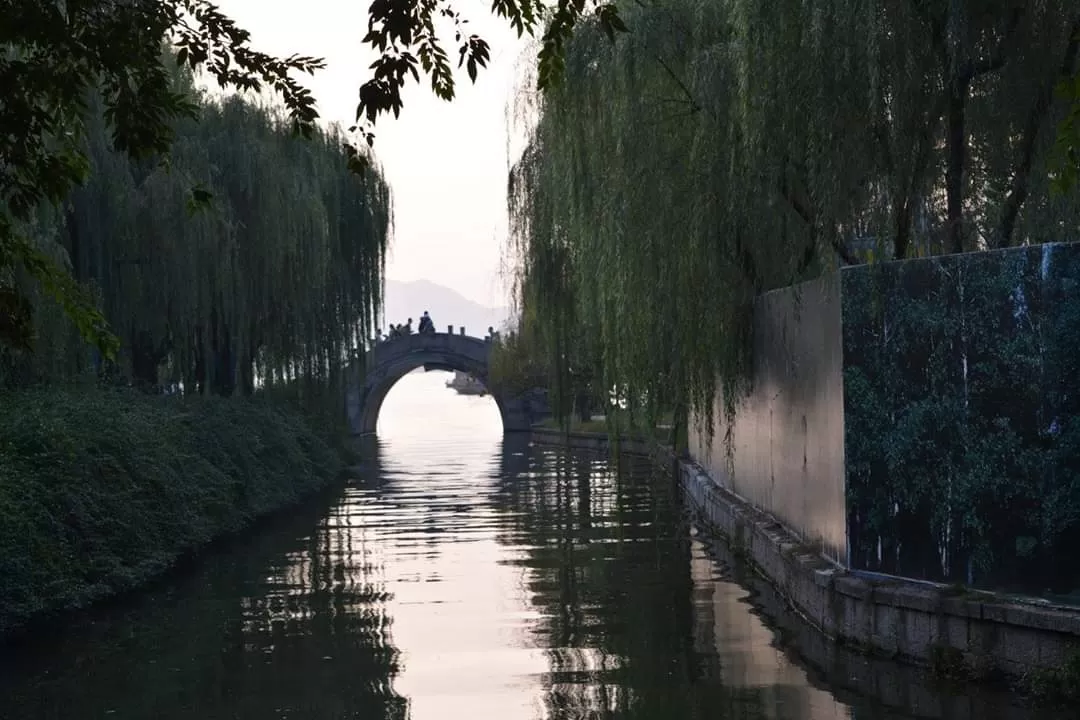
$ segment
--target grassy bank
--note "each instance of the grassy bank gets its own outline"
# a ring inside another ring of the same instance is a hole
[[[331,482],[341,470],[341,456],[299,415],[267,400],[160,397],[125,390],[80,388],[68,390],[48,389],[0,393],[0,637],[33,620],[61,610],[76,608],[143,583],[218,536],[241,529],[259,516],[286,506]]]

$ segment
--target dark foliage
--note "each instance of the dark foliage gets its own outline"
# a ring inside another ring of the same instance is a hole
[[[119,344],[90,295],[65,270],[62,263],[30,242],[24,227],[41,205],[59,204],[88,176],[89,160],[83,145],[85,103],[92,91],[101,87],[114,148],[138,160],[158,159],[172,148],[174,122],[196,112],[189,98],[173,89],[162,45],[172,45],[181,64],[208,71],[221,87],[242,90],[270,89],[283,101],[294,133],[310,138],[318,117],[312,93],[293,76],[322,69],[322,59],[296,55],[279,59],[251,48],[250,35],[208,0],[70,0],[61,4],[34,0],[1,0],[0,11],[0,86],[5,89],[0,111],[0,287],[10,293],[14,274],[25,269],[64,309],[86,339],[93,341],[106,357],[114,356]],[[436,21],[452,20],[460,61],[473,81],[490,56],[485,40],[464,30],[466,22],[450,0],[378,0],[369,7],[368,31],[363,41],[379,53],[370,79],[361,86],[354,131],[371,145],[373,124],[382,113],[398,114],[402,106],[401,90],[409,77],[419,81],[421,68],[438,96],[448,100],[454,97],[454,76]],[[560,0],[551,8],[540,0],[496,0],[491,11],[508,20],[520,35],[546,23],[539,59],[541,89],[559,80],[563,48],[579,18],[590,9],[609,35],[625,29],[611,3]],[[27,295],[16,288],[17,297],[0,302],[0,344],[28,348]],[[370,159],[350,141],[343,144],[349,169],[363,173]],[[208,194],[196,187],[192,199],[206,202]]]
[[[9,632],[29,620],[61,610],[78,607],[140,584],[169,567],[184,553],[194,551],[221,534],[239,530],[259,516],[288,505],[333,480],[341,468],[340,456],[295,413],[264,398],[226,400],[151,396],[124,389],[82,388],[0,393],[0,589],[0,635]]]
[[[1066,244],[894,263],[848,270],[843,274],[846,458],[851,563],[856,567],[940,581],[1027,592],[1064,594],[1080,589],[1080,564],[1070,554],[1080,538],[1080,362],[1075,351],[1080,345],[1080,245]]]

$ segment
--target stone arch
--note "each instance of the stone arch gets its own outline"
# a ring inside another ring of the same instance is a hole
[[[382,342],[367,355],[364,368],[354,368],[346,392],[346,409],[349,426],[354,435],[375,434],[379,411],[388,392],[399,379],[416,368],[455,370],[468,373],[487,386],[500,411],[504,432],[520,432],[530,430],[532,423],[545,413],[535,397],[528,395],[509,397],[491,389],[488,382],[491,345],[488,341],[463,335],[445,333],[415,334]]]

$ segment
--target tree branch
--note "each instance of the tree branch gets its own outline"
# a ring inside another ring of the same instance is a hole
[[[797,216],[806,224],[810,237],[810,242],[800,259],[797,269],[801,272],[808,267],[816,253],[818,234],[816,213],[804,195],[793,192],[788,182],[788,169],[792,164],[790,160],[785,157],[784,162],[784,170],[780,183],[780,194],[788,203]],[[834,234],[830,237],[829,244],[845,264],[852,265],[860,263],[844,242]]]
[[[831,238],[830,243],[835,252],[846,265],[855,265],[860,264],[859,259],[853,254],[848,246],[838,237],[834,236]]]
[[[1021,21],[1026,10],[1026,6],[1014,7],[1008,19],[1001,41],[988,57],[976,61],[968,60],[965,64],[962,76],[963,81],[968,82],[982,75],[999,70],[1003,67],[1008,58],[1008,52],[1013,44]]]
[[[687,101],[692,107],[692,112],[699,112],[702,108],[687,86],[674,72],[662,57],[656,53],[655,58],[658,62],[677,85],[684,95]]]
[[[1035,153],[1036,143],[1043,121],[1052,103],[1055,84],[1059,79],[1069,77],[1073,73],[1080,47],[1080,14],[1076,14],[1073,19],[1069,32],[1069,38],[1061,64],[1057,71],[1044,81],[1030,109],[1024,128],[1024,133],[1019,145],[1019,160],[1016,166],[1004,204],[998,233],[994,246],[1001,248],[1009,245],[1021,207],[1026,200],[1029,192],[1028,183]]]

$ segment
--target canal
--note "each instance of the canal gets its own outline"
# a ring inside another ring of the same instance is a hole
[[[330,718],[495,719],[596,718],[776,720],[905,719],[920,717],[1025,718],[1027,714],[1008,703],[964,695],[942,696],[917,672],[840,656],[818,642],[827,670],[805,663],[790,638],[800,631],[770,624],[758,610],[768,597],[752,592],[735,562],[709,547],[687,516],[674,483],[640,460],[613,464],[603,455],[542,449],[502,439],[497,409],[488,398],[458,396],[443,387],[445,373],[413,373],[397,384],[382,408],[379,443],[368,446],[366,465],[347,486],[233,540],[145,592],[54,627],[0,654],[0,717],[8,720]]]

